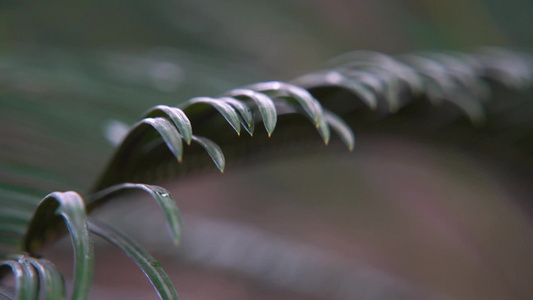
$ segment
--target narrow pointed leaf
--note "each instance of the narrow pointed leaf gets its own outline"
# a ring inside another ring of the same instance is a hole
[[[281,109],[288,109],[287,112],[292,113],[297,113],[302,115],[308,118],[313,123],[314,123],[311,117],[304,111],[302,107],[284,98],[278,98],[277,102]],[[329,127],[325,119],[323,111],[322,113],[322,117],[318,126],[315,126],[319,134],[326,145],[329,143],[330,136],[330,132]]]
[[[27,256],[23,258],[27,261],[38,271],[39,277],[43,283],[42,288],[44,291],[46,299],[66,299],[66,291],[64,278],[57,268],[50,262],[44,259],[37,259]]]
[[[179,106],[186,112],[187,108],[197,104],[206,104],[211,106],[214,108],[223,116],[240,136],[240,122],[238,114],[232,106],[222,101],[213,98],[203,97],[196,97],[198,98],[193,98],[187,101],[183,104]]]
[[[36,271],[33,267],[28,261],[24,259],[24,256],[19,256],[17,259],[21,264],[22,267],[27,274],[28,280],[30,281],[25,287],[25,292],[33,299],[34,299],[38,298],[39,292],[39,278]]]
[[[277,115],[275,105],[272,99],[266,95],[249,89],[235,89],[230,91],[225,94],[226,96],[235,97],[242,97],[251,99],[257,106],[263,120],[264,125],[267,132],[270,136],[273,132],[275,128],[277,120]]]
[[[344,66],[348,66],[352,64],[359,64],[363,63],[370,64],[370,68],[380,68],[380,69],[391,73],[401,81],[403,81],[409,88],[412,95],[417,96],[421,94],[423,90],[423,81],[422,79],[413,68],[388,55],[382,53],[371,51],[354,51],[338,56],[330,61],[330,65]]]
[[[416,69],[418,73],[433,81],[445,94],[445,98],[448,92],[456,90],[458,88],[457,86],[446,72],[442,65],[430,59],[419,56],[413,55],[407,55],[400,58],[408,64],[412,66]]]
[[[214,162],[217,167],[222,173],[224,172],[225,164],[225,158],[222,151],[218,145],[210,140],[204,137],[200,137],[196,136],[193,135],[192,139],[201,146],[205,149]]]
[[[375,74],[371,72],[364,70],[357,70],[346,68],[337,68],[335,71],[349,80],[357,82],[366,86],[372,90],[376,95],[382,96],[385,92],[385,83]]]
[[[192,129],[190,121],[184,112],[180,109],[163,105],[159,105],[152,108],[144,114],[144,118],[164,117],[168,118],[172,121],[179,131],[188,145],[191,143],[192,135]]]
[[[317,127],[316,127],[326,146],[327,145],[328,145],[330,138],[330,130],[328,125],[324,116],[319,120],[319,123]]]
[[[344,88],[355,94],[360,99],[372,110],[376,109],[377,105],[377,99],[374,93],[372,93],[368,87],[356,80],[351,80],[338,71],[332,71],[325,73],[314,73],[303,76],[293,81],[296,84],[308,89],[325,86],[336,86]]]
[[[117,194],[130,190],[141,190],[147,192],[156,201],[163,212],[171,235],[175,244],[179,243],[181,235],[182,221],[180,212],[175,201],[167,190],[158,186],[153,185],[129,183],[125,183],[121,184],[118,184],[92,194],[88,199],[88,210],[90,211],[99,206],[111,198],[117,196]]]
[[[333,113],[326,110],[324,110],[325,119],[329,126],[336,132],[347,147],[351,151],[353,150],[355,142],[355,138],[353,132],[349,126],[339,117]]]
[[[253,137],[253,133],[255,125],[253,113],[251,109],[245,103],[238,100],[234,98],[228,97],[223,97],[218,99],[223,101],[232,106],[238,113],[239,118],[241,123],[247,132]]]
[[[298,102],[299,104],[311,118],[315,124],[315,126],[319,126],[323,117],[322,112],[322,108],[320,104],[309,92],[304,89],[294,85],[277,81],[265,82],[253,84],[244,88],[250,89],[270,95],[274,97],[290,97]]]
[[[90,231],[120,248],[127,256],[131,258],[134,262],[145,274],[158,294],[159,298],[163,300],[179,299],[178,295],[172,283],[157,261],[145,250],[135,242],[111,227],[100,222],[90,221],[89,226]]]
[[[396,77],[388,71],[387,71],[375,66],[375,64],[369,64],[364,62],[346,66],[338,69],[341,73],[367,84],[372,86],[376,93],[381,96],[386,100],[389,107],[389,111],[394,113],[398,111],[400,105],[399,98],[400,91],[399,87],[398,78]]]
[[[16,300],[33,300],[37,298],[36,292],[38,289],[38,282],[37,277],[34,270],[30,270],[27,265],[17,259],[10,260],[0,261],[0,269],[8,267],[10,268],[14,275],[16,287]]]
[[[480,101],[487,101],[490,93],[488,85],[479,78],[468,64],[462,61],[457,57],[443,53],[426,53],[425,55],[436,62],[441,64],[443,68],[447,73],[458,81],[462,83],[463,87],[467,89],[469,93],[476,97]]]
[[[174,126],[167,120],[163,118],[146,118],[137,123],[141,126],[146,123],[156,129],[167,145],[170,150],[179,161],[183,160],[182,159],[183,151],[182,137],[178,133]]]
[[[85,208],[83,200],[79,194],[70,191],[68,192],[55,192],[48,195],[40,202],[31,222],[24,240],[24,250],[32,253],[44,244],[45,239],[49,237],[49,233],[57,230],[57,228],[49,228],[50,224],[57,224],[57,214],[63,219],[69,231],[74,251],[75,260],[74,271],[74,279],[72,297],[74,299],[87,299],[92,281],[94,261],[93,245],[88,233]]]

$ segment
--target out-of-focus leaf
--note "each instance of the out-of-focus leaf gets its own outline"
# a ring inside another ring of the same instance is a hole
[[[6,287],[0,287],[0,295],[1,295],[6,298],[10,300],[14,300],[16,299],[16,295],[15,295]]]
[[[340,72],[336,71],[331,71],[323,73],[313,73],[302,76],[293,81],[296,84],[308,89],[312,88],[333,86],[345,88],[361,99],[371,110],[375,110],[377,106],[377,99],[374,93],[364,84],[356,80],[351,80]]]
[[[324,110],[324,117],[327,123],[339,136],[351,152],[353,150],[355,143],[355,138],[353,132],[349,126],[339,117],[333,113],[326,110]]]
[[[178,295],[172,283],[157,261],[145,250],[135,242],[111,227],[100,222],[90,221],[89,224],[89,230],[93,233],[99,236],[120,248],[124,253],[133,260],[149,279],[154,288],[158,294],[160,299],[164,300],[171,299],[179,299]]]
[[[33,253],[50,237],[48,233],[57,232],[57,228],[50,228],[50,225],[58,224],[58,217],[63,219],[65,224],[69,231],[74,250],[75,261],[74,272],[74,279],[72,297],[74,299],[87,299],[92,281],[94,261],[93,245],[88,232],[86,215],[84,202],[80,195],[74,192],[71,191],[67,192],[55,192],[48,195],[41,200],[30,224],[24,240],[24,250]]]
[[[37,299],[38,295],[39,287],[39,283],[37,275],[35,271],[32,266],[28,263],[20,259],[20,257],[16,257],[9,260],[0,261],[0,270],[3,268],[10,267],[14,275],[16,284],[16,294],[17,300],[33,300]],[[4,271],[2,269],[2,274]]]
[[[41,285],[41,289],[44,289],[44,292],[46,299],[66,299],[66,291],[64,278],[57,268],[50,262],[44,259],[38,259],[26,256],[24,256],[24,260],[28,261],[37,271],[40,279],[43,284]]]

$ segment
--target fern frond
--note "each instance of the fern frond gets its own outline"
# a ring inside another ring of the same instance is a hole
[[[111,227],[94,222],[89,223],[87,219],[85,205],[81,196],[74,192],[55,192],[45,197],[40,203],[30,222],[25,234],[22,251],[34,254],[44,243],[54,239],[62,232],[59,219],[63,220],[70,233],[75,255],[73,299],[87,299],[92,280],[94,257],[93,247],[89,232],[99,235],[120,248],[138,264],[153,284],[161,299],[178,299],[177,293],[165,273],[150,255],[134,242],[125,237]],[[6,274],[5,268],[9,266],[15,275],[17,299],[38,299],[39,289],[43,290],[48,299],[65,299],[64,279],[55,266],[48,261],[25,255],[20,255],[13,258],[8,257],[0,263],[4,269],[0,269],[0,277]],[[175,243],[179,243],[181,232],[181,218],[176,203],[165,189],[155,186],[125,183],[107,188],[89,196],[93,209],[120,193],[130,190],[142,190],[149,193],[157,202],[163,211],[170,231]],[[41,279],[43,287],[38,286]]]
[[[532,82],[533,60],[527,56],[514,53],[481,54],[433,53],[412,54],[395,57],[377,53],[362,51],[342,56],[332,61],[326,69],[307,74],[289,83],[274,81],[253,84],[224,93],[221,98],[198,97],[185,102],[177,108],[159,106],[152,108],[145,116],[163,118],[158,121],[166,125],[158,130],[162,140],[147,132],[139,132],[133,128],[115,155],[110,166],[104,173],[104,179],[97,184],[95,190],[132,179],[130,174],[136,174],[136,181],[154,180],[153,175],[147,177],[141,174],[158,173],[156,181],[173,176],[172,172],[165,175],[160,169],[169,158],[163,154],[162,141],[181,163],[182,157],[181,139],[192,140],[192,132],[202,132],[196,139],[219,136],[223,131],[215,117],[217,111],[238,134],[242,125],[252,135],[254,123],[263,121],[269,135],[273,132],[279,115],[296,114],[307,116],[317,129],[326,145],[330,138],[330,126],[351,150],[354,142],[353,133],[340,116],[348,116],[359,110],[359,106],[348,103],[337,108],[338,102],[330,104],[329,98],[339,90],[346,90],[355,96],[342,100],[350,103],[359,99],[371,110],[377,109],[377,114],[384,116],[395,114],[408,105],[428,99],[435,105],[435,110],[444,101],[457,107],[477,127],[482,126],[486,118],[485,105],[489,104],[488,99],[496,93],[490,87],[499,83],[515,89],[526,89]],[[221,151],[217,150],[218,163],[213,153],[209,153],[221,171],[220,161],[224,159]],[[520,61],[521,68],[510,68],[506,61],[511,59]],[[322,88],[334,88],[332,92],[317,93]],[[330,110],[326,115],[323,105]],[[123,153],[120,149],[127,149],[128,154]],[[143,122],[155,122],[144,118]],[[180,168],[178,164],[172,168]]]
[[[160,104],[148,110],[142,119],[132,127],[116,150],[107,167],[85,197],[87,205],[76,192],[50,193],[37,206],[35,196],[62,182],[61,177],[50,180],[32,178],[35,174],[15,164],[8,165],[8,170],[16,175],[5,180],[0,187],[0,205],[10,208],[0,213],[1,252],[4,258],[22,242],[22,250],[34,254],[44,243],[54,239],[63,230],[62,223],[66,224],[74,244],[75,264],[74,298],[86,299],[92,279],[93,251],[89,231],[101,236],[118,246],[139,265],[150,279],[162,299],[177,299],[177,295],[168,279],[151,256],[131,241],[114,230],[95,223],[88,223],[86,210],[90,212],[126,190],[139,189],[148,192],[158,203],[163,210],[174,241],[180,241],[181,220],[177,206],[166,190],[149,184],[176,176],[174,170],[184,168],[189,154],[207,153],[220,171],[224,171],[226,160],[223,151],[241,147],[246,154],[262,146],[265,140],[240,135],[242,126],[252,136],[257,123],[263,123],[269,138],[276,128],[276,135],[290,129],[293,116],[304,116],[315,127],[324,143],[328,144],[332,132],[336,133],[351,151],[354,147],[355,137],[351,127],[368,119],[359,119],[361,111],[377,116],[379,120],[401,118],[412,107],[422,103],[430,103],[435,111],[450,104],[479,129],[499,122],[525,131],[516,135],[516,143],[523,143],[526,153],[533,154],[533,144],[528,140],[533,134],[531,101],[522,111],[520,106],[497,110],[502,101],[496,101],[502,88],[507,93],[518,90],[526,93],[533,83],[533,59],[527,54],[491,49],[471,54],[444,52],[411,54],[396,57],[370,52],[355,52],[333,60],[326,68],[305,75],[290,82],[262,82],[231,90],[218,97],[199,97],[180,103],[175,107]],[[23,256],[9,257],[1,262],[3,271],[8,268],[15,273],[17,297],[31,299],[40,290],[35,278],[42,278],[52,296],[63,293],[64,285],[56,270],[46,262]],[[288,139],[301,139],[298,132],[289,131]],[[235,135],[224,123],[228,123],[239,136]],[[454,115],[449,119],[456,122],[459,118]],[[527,117],[516,118],[519,112]]]
[[[111,185],[129,181],[153,181],[154,179],[141,174],[149,174],[151,170],[168,161],[168,157],[157,155],[158,147],[164,143],[172,153],[178,162],[182,161],[183,149],[181,138],[188,140],[181,133],[190,134],[191,140],[196,142],[204,148],[220,170],[224,171],[225,159],[220,147],[205,137],[192,135],[193,131],[204,128],[212,128],[217,125],[206,126],[215,119],[212,111],[209,106],[222,115],[239,136],[241,125],[252,135],[256,122],[263,122],[269,136],[274,130],[277,120],[277,116],[282,114],[297,113],[307,116],[317,129],[325,144],[329,143],[330,133],[329,121],[347,144],[350,150],[353,146],[353,134],[349,128],[329,111],[327,119],[319,102],[304,89],[291,84],[276,81],[259,83],[229,91],[220,98],[196,97],[185,102],[179,107],[157,106],[149,110],[144,116],[157,118],[145,118],[131,129],[113,157],[108,167],[93,190],[97,191]],[[148,124],[158,132],[160,138],[155,137],[154,131],[145,130]],[[164,179],[164,175],[159,177],[156,181]],[[258,110],[260,114],[254,114],[254,110]],[[132,177],[138,175],[142,177]]]

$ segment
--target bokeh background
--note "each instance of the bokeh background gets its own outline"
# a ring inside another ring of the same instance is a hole
[[[304,155],[292,147],[250,157],[219,174],[214,167],[165,184],[181,207],[185,223],[183,244],[177,249],[171,243],[156,206],[145,199],[130,198],[115,202],[97,214],[141,243],[160,261],[173,280],[182,299],[533,299],[533,243],[531,167],[511,157],[495,157],[480,151],[468,151],[453,142],[432,142],[406,133],[371,131],[356,132],[357,144],[353,153],[321,145],[317,134],[316,150]],[[11,150],[2,147],[3,160],[23,156],[26,162],[43,170],[55,169],[41,186],[56,190],[88,187],[112,152],[114,136],[136,121],[146,109],[157,104],[175,104],[195,96],[214,96],[234,87],[265,80],[288,80],[318,68],[331,57],[353,50],[370,50],[392,54],[438,49],[469,51],[485,45],[527,49],[533,45],[533,2],[525,0],[496,0],[474,1],[369,0],[171,1],[80,0],[76,1],[1,0],[0,5],[0,136],[4,144],[14,145]],[[158,299],[147,280],[126,257],[110,245],[97,242],[95,284],[91,299]],[[68,239],[49,248],[45,254],[70,277],[72,265]],[[26,113],[26,118],[9,113],[14,110]]]

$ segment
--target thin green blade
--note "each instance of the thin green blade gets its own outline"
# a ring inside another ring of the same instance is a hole
[[[275,105],[272,99],[266,95],[249,89],[234,89],[224,94],[224,95],[239,98],[247,98],[252,100],[257,106],[263,120],[264,125],[267,132],[269,136],[272,134],[275,128],[277,120],[277,114],[276,110]]]
[[[377,97],[367,86],[357,80],[353,80],[345,76],[341,73],[337,71],[330,71],[325,73],[313,73],[302,76],[293,81],[296,84],[308,89],[325,86],[336,86],[344,88],[351,92],[364,102],[371,110],[375,110],[377,107]]]
[[[232,106],[224,102],[214,98],[204,97],[197,97],[189,100],[179,106],[185,111],[187,111],[189,107],[200,104],[205,104],[213,107],[224,117],[237,133],[240,136],[240,122],[238,114]]]
[[[144,184],[124,183],[122,184],[118,184],[92,194],[88,199],[88,210],[91,211],[97,207],[101,206],[105,202],[111,198],[117,196],[117,194],[130,190],[141,190],[147,192],[158,204],[164,213],[167,224],[175,245],[179,244],[181,235],[182,223],[180,212],[175,201],[167,190],[158,186]]]
[[[57,214],[63,219],[69,231],[74,250],[75,261],[74,268],[74,279],[72,297],[74,299],[87,299],[92,282],[94,262],[94,256],[93,245],[88,233],[86,212],[84,203],[82,197],[75,192],[70,191],[66,192],[55,192],[48,195],[40,202],[31,222],[24,240],[24,250],[30,253],[36,252],[37,248],[41,247],[51,232],[56,232],[58,228],[50,228],[50,224],[57,224]]]
[[[212,141],[204,137],[193,136],[193,141],[194,141],[204,148],[212,159],[217,167],[222,173],[224,172],[225,164],[225,158],[222,151],[218,145]]]
[[[338,135],[351,152],[354,149],[355,139],[353,132],[349,126],[339,117],[333,113],[326,110],[324,110],[325,119],[328,124]]]
[[[33,300],[38,297],[39,281],[34,269],[30,265],[16,257],[16,258],[10,260],[0,261],[0,270],[2,273],[5,272],[3,269],[7,267],[10,268],[13,273],[15,278],[16,290],[16,300]]]
[[[31,257],[25,256],[24,259],[28,261],[37,271],[41,280],[44,284],[42,285],[45,291],[46,299],[66,299],[66,291],[64,277],[59,271],[50,261],[43,259],[36,259]]]
[[[239,118],[241,123],[244,127],[247,132],[253,137],[253,133],[255,125],[253,113],[251,109],[245,103],[234,98],[228,97],[223,97],[218,99],[232,106],[238,113]]]
[[[307,114],[311,117],[317,127],[321,124],[320,120],[323,118],[321,105],[309,92],[302,88],[291,84],[277,81],[265,82],[253,84],[245,87],[246,89],[250,89],[261,92],[273,97],[290,97],[298,102]]]
[[[144,118],[164,117],[168,118],[172,121],[179,131],[188,145],[191,143],[192,135],[192,129],[190,121],[184,112],[180,109],[163,105],[159,105],[154,107],[149,110],[144,114]]]
[[[126,255],[132,259],[135,263],[145,274],[158,294],[159,298],[163,300],[179,299],[178,295],[172,283],[157,261],[146,251],[135,242],[111,227],[100,222],[90,221],[89,226],[90,231],[120,248]]]

